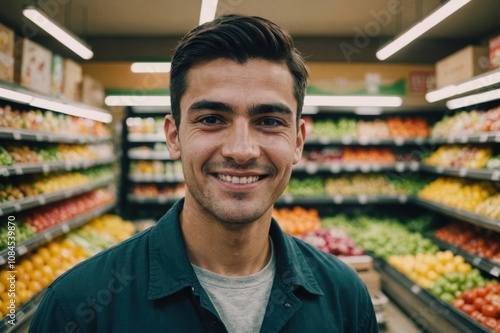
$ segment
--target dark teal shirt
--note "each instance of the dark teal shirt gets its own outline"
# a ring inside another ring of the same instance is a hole
[[[183,205],[182,200],[175,204],[155,226],[83,262],[56,279],[49,287],[31,323],[29,333],[87,332],[91,333],[106,332],[169,332],[173,333],[226,332],[225,328],[207,294],[201,286],[188,259],[178,217]],[[261,332],[317,333],[322,332],[379,332],[370,297],[365,286],[354,270],[336,258],[317,249],[283,232],[274,220],[270,229],[276,256],[276,274],[269,300],[267,304]]]

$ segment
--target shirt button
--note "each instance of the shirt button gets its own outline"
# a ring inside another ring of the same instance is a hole
[[[284,303],[284,307],[288,309],[291,308],[291,304],[289,303]]]

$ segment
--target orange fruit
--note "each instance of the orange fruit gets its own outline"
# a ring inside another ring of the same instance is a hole
[[[34,269],[30,274],[30,280],[33,281],[39,281],[39,280],[43,275],[42,271],[38,269]]]
[[[45,263],[50,267],[51,267],[53,271],[54,271],[61,266],[60,260],[58,258],[52,257]]]
[[[60,253],[62,248],[58,242],[52,242],[48,245],[48,249],[52,255],[56,256],[57,255]]]
[[[41,256],[45,263],[51,258],[51,254],[49,250],[45,247],[41,247],[37,252],[37,254],[39,254]]]
[[[34,268],[40,268],[45,264],[43,259],[42,256],[37,253],[36,253],[31,256],[31,261],[34,267]]]
[[[43,288],[42,284],[38,281],[35,280],[31,281],[30,281],[28,285],[28,289],[34,293],[35,294],[41,291]]]
[[[24,267],[22,268],[28,273],[32,271],[34,267],[32,262],[31,261],[27,259],[23,259],[19,264],[18,266]]]
[[[4,283],[2,283],[4,282],[0,283],[0,293],[3,293],[4,292],[6,288]]]
[[[26,282],[18,280],[17,282],[16,280],[16,288],[17,288],[16,292],[19,291],[23,291],[27,289],[27,285]]]

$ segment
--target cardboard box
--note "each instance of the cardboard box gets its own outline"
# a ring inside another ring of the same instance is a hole
[[[52,52],[32,41],[25,38],[20,38],[16,40],[15,57],[15,67],[14,80],[21,85],[42,93],[49,94],[50,92],[50,77]]]
[[[59,97],[63,95],[64,72],[64,61],[63,57],[57,54],[53,54],[51,64],[51,94],[55,96]]]
[[[483,73],[489,69],[488,60],[488,54],[489,52],[488,47],[474,46],[469,46],[441,60],[436,63],[436,86],[438,89],[448,85],[457,83]]]
[[[11,82],[14,80],[14,32],[10,29],[1,24],[0,25],[0,80]]]
[[[64,59],[64,64],[63,75],[64,79],[63,82],[63,94],[67,99],[75,101],[81,101],[81,95],[82,73],[82,69],[81,65],[70,59]]]
[[[369,293],[373,295],[381,291],[381,279],[380,274],[373,269],[366,271],[358,271],[358,274],[363,281],[367,287]]]
[[[371,270],[373,267],[373,258],[367,255],[362,255],[358,256],[339,256],[338,258],[347,264],[358,272],[367,271]]]
[[[490,69],[494,69],[500,67],[500,35],[489,40],[489,63]]]
[[[97,80],[88,75],[84,75],[82,85],[82,102],[86,104],[98,107],[104,107],[104,101],[105,95],[104,88],[100,81]]]

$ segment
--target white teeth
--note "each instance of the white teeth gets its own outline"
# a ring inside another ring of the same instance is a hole
[[[237,184],[243,184],[252,183],[258,181],[259,177],[258,176],[240,177],[224,175],[220,175],[219,173],[218,178],[220,179],[227,182],[231,182]]]

